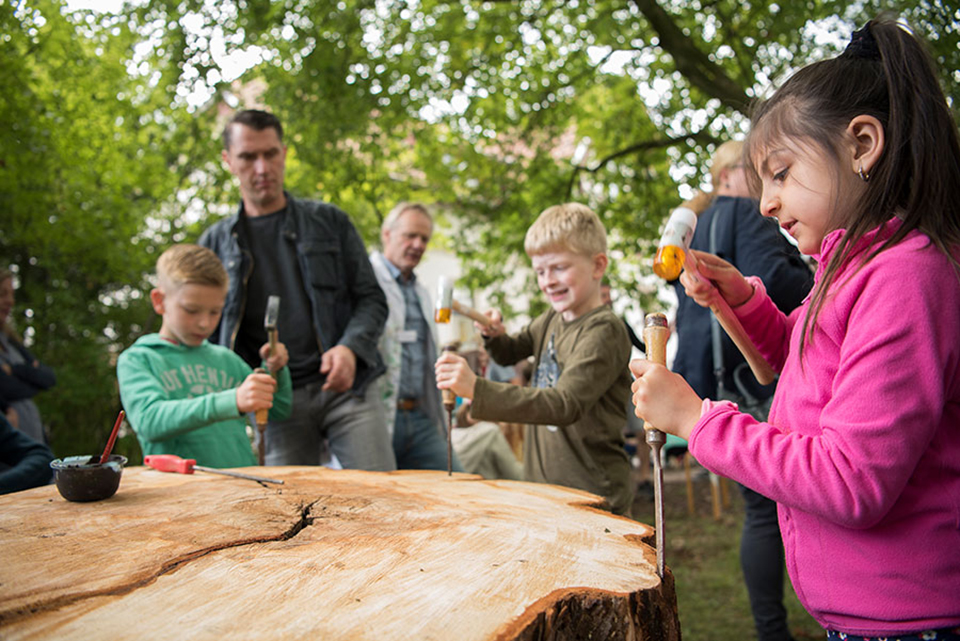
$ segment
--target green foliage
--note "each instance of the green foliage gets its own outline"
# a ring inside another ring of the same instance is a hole
[[[536,288],[532,281],[506,286],[529,263],[523,251],[524,232],[541,210],[560,201],[579,200],[597,210],[609,230],[613,285],[646,308],[660,305],[648,263],[666,213],[704,183],[704,166],[716,144],[746,130],[748,104],[802,64],[838,52],[852,29],[891,4],[886,0],[808,0],[796,3],[746,3],[736,0],[577,0],[458,1],[444,0],[155,0],[130,4],[118,15],[82,11],[67,13],[59,0],[0,0],[0,81],[6,89],[0,115],[9,126],[0,129],[0,253],[19,273],[18,325],[39,357],[56,368],[61,383],[38,400],[59,454],[93,452],[102,443],[119,407],[113,370],[117,353],[158,324],[146,300],[154,259],[171,242],[195,240],[203,228],[237,206],[236,184],[219,162],[219,131],[233,107],[264,105],[278,113],[286,126],[288,190],[332,201],[350,213],[368,244],[375,243],[383,216],[397,201],[417,199],[434,205],[449,227],[440,239],[459,254],[467,268],[462,284],[495,290],[507,315]],[[960,77],[960,15],[937,0],[912,0],[897,7],[928,39],[940,62],[948,95],[955,98]],[[259,61],[236,81],[225,60],[242,50]]]
[[[0,256],[19,273],[17,323],[37,357],[54,368],[59,376],[57,388],[36,398],[59,454],[89,453],[102,448],[119,408],[114,373],[114,357],[152,322],[152,311],[142,296],[158,250],[177,238],[182,210],[173,198],[191,171],[190,157],[203,144],[192,137],[210,126],[192,122],[171,108],[167,92],[128,72],[133,47],[141,38],[124,20],[81,13],[63,16],[60,2],[42,0],[13,7],[0,4],[0,82],[9,89],[0,105],[0,118],[12,126],[0,128],[0,204],[5,214],[0,236]]]
[[[257,78],[266,88],[258,100],[276,111],[286,123],[293,154],[287,184],[296,192],[332,200],[351,213],[365,238],[374,243],[382,215],[399,200],[423,197],[461,223],[449,240],[466,264],[465,285],[499,288],[500,303],[508,310],[520,291],[502,291],[502,282],[523,263],[522,234],[538,212],[555,203],[576,199],[596,208],[608,226],[615,262],[614,283],[635,292],[647,275],[654,239],[669,210],[702,185],[705,165],[716,143],[743,134],[750,101],[807,61],[835,54],[852,29],[883,8],[881,3],[821,0],[793,3],[695,2],[582,0],[523,0],[516,2],[380,1],[284,0],[258,5],[152,2],[142,14],[174,28],[164,37],[169,44],[188,43],[182,58],[198,69],[181,77],[203,79],[209,68],[203,37],[192,44],[182,28],[186,14],[207,33],[221,28],[227,40],[260,51],[263,62],[244,78]],[[902,9],[934,42],[947,69],[957,70],[956,17],[925,0]],[[944,79],[955,87],[956,72]]]

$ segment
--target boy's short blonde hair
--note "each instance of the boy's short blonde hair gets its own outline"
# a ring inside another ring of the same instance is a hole
[[[538,255],[554,251],[568,251],[591,258],[598,254],[605,254],[607,250],[607,238],[605,228],[596,214],[586,206],[578,203],[567,203],[551,207],[543,211],[527,231],[524,246],[526,253],[530,256]]]
[[[210,249],[193,244],[177,244],[164,251],[157,261],[156,269],[160,287],[178,288],[186,284],[194,284],[218,287],[226,289],[229,281],[227,272],[218,256]]]

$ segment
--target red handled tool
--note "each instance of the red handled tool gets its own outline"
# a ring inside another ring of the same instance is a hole
[[[175,455],[149,455],[143,458],[145,465],[162,472],[171,472],[185,474],[192,474],[197,471],[220,474],[254,481],[278,484],[284,484],[284,481],[231,471],[212,468],[196,465],[195,459],[184,459]]]
[[[121,409],[119,413],[102,455],[97,459],[97,463],[102,464],[106,463],[108,461],[117,437],[119,428],[125,417],[125,412]],[[90,464],[94,463],[94,457],[91,457]]]

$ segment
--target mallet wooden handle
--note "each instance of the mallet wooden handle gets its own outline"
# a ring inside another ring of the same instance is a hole
[[[493,326],[493,322],[490,318],[471,308],[461,304],[454,299],[451,304],[451,309],[455,312],[461,315],[466,316],[475,321],[489,328]]]
[[[270,358],[274,356],[276,351],[276,347],[278,340],[278,330],[274,327],[268,331],[269,351]],[[275,376],[275,373],[271,372],[271,374]]]
[[[710,310],[713,312],[721,326],[744,357],[755,377],[760,384],[765,385],[772,383],[775,379],[776,373],[751,340],[737,317],[727,302],[721,297],[718,302],[710,306]]]
[[[757,348],[746,332],[733,310],[723,297],[718,294],[717,301],[709,307],[721,326],[744,357],[759,384],[766,385],[775,381],[776,373]],[[684,268],[700,279],[707,280],[699,273],[692,255],[688,252],[684,262]]]

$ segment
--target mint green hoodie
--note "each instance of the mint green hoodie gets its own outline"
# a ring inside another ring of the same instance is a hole
[[[246,417],[239,412],[236,402],[236,389],[253,370],[239,356],[229,349],[205,341],[198,347],[171,344],[155,333],[141,337],[119,356],[117,368],[121,400],[131,424],[138,437],[144,455],[171,454],[196,460],[198,465],[221,468],[257,465],[257,461],[246,433]],[[277,375],[278,388],[269,415],[271,421],[284,419],[289,415],[292,401],[292,387],[288,368],[284,367]]]

